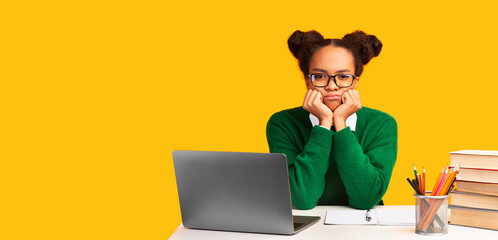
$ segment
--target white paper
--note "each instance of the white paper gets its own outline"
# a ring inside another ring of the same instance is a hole
[[[367,210],[348,209],[334,210],[327,210],[324,224],[334,224],[357,225],[381,225],[404,226],[415,226],[415,206],[411,205],[408,206],[389,206],[389,208],[385,208],[382,206],[377,206],[369,211],[370,221],[367,221]]]
[[[369,214],[371,217],[371,221],[366,221],[366,216],[367,210],[346,209],[348,210],[331,210],[327,211],[325,220],[325,224],[345,224],[358,225],[369,224],[367,225],[373,224],[377,225],[377,212],[374,210],[370,210]]]

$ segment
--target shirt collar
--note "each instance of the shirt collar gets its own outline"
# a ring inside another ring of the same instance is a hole
[[[354,113],[353,114],[349,116],[346,120],[346,126],[350,127],[351,131],[355,131],[357,119],[357,115],[358,114]],[[313,127],[319,124],[319,121],[317,117],[310,113],[309,116],[311,122]]]

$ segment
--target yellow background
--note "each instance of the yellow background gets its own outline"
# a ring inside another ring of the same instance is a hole
[[[0,8],[1,40],[0,90],[2,120],[1,135],[1,239],[164,239],[169,237],[181,222],[181,218],[171,154],[175,149],[268,152],[264,127],[273,112],[301,105],[305,89],[297,63],[288,50],[286,42],[293,30],[317,30],[329,38],[338,38],[357,29],[376,35],[384,44],[381,54],[367,65],[358,87],[363,105],[387,112],[397,119],[399,130],[399,152],[389,188],[384,199],[387,205],[414,204],[412,192],[404,178],[413,176],[412,164],[428,169],[428,183],[433,182],[439,169],[449,162],[449,151],[468,149],[497,150],[496,139],[498,132],[496,110],[498,83],[495,73],[498,53],[496,27],[496,6],[489,1],[385,1],[246,1],[50,1],[2,3]]]

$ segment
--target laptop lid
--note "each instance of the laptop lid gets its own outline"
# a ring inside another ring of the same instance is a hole
[[[211,152],[207,151],[173,151],[173,157],[177,184],[183,224],[187,228],[249,232],[285,234],[293,234],[294,230],[286,158],[284,154],[270,153]]]

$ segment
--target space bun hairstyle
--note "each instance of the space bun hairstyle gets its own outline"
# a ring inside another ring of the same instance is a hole
[[[355,72],[355,76],[360,76],[363,71],[363,66],[367,64],[372,58],[378,56],[382,48],[382,44],[380,40],[378,40],[376,36],[367,34],[358,30],[352,33],[347,34],[341,39],[325,39],[321,34],[314,30],[306,32],[297,30],[288,38],[288,43],[289,49],[293,55],[299,62],[299,66],[305,77],[307,77],[309,73],[309,65],[314,52],[325,46],[331,45],[344,48],[351,52],[354,58]]]

